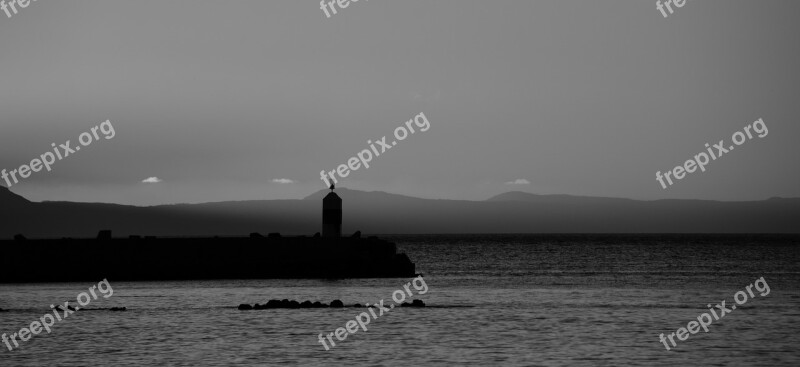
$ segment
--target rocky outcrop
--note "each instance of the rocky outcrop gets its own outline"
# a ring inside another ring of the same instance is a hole
[[[334,300],[328,305],[318,301],[312,302],[308,300],[301,302],[285,299],[281,300],[273,299],[262,305],[258,304],[258,303],[253,306],[246,304],[241,304],[238,306],[238,310],[246,311],[251,310],[276,309],[291,309],[330,308],[351,308],[378,307],[375,305],[371,305],[365,306],[359,303],[349,306],[345,305],[341,300]],[[404,303],[399,307],[425,307],[425,303],[421,300],[415,300],[411,303]]]

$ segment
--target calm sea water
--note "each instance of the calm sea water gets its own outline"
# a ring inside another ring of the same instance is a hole
[[[328,302],[338,298],[347,304],[391,301],[392,293],[410,279],[153,282],[111,282],[113,297],[92,301],[88,308],[128,307],[128,312],[80,311],[54,326],[51,333],[37,335],[12,352],[0,344],[0,366],[136,366],[159,365],[184,366],[351,365],[398,365],[685,366],[800,366],[800,236],[615,236],[503,235],[439,236],[381,236],[392,240],[415,261],[430,290],[407,300],[422,299],[431,307],[420,309],[396,308],[327,352],[318,341],[318,333],[331,333],[364,310],[348,309],[316,309],[237,311],[236,305],[284,298]],[[15,333],[48,312],[49,305],[72,301],[93,283],[0,285],[0,307],[11,311],[0,313],[0,333]],[[708,327],[667,352],[657,335],[673,332],[724,299],[730,309],[735,294],[763,276],[771,290],[763,297],[758,294]]]

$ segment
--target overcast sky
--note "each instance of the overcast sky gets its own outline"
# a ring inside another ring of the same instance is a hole
[[[800,196],[800,174],[797,169],[800,104],[799,1],[692,0],[665,19],[651,0],[513,0],[359,1],[327,19],[315,0],[87,0],[37,1],[10,18],[0,12],[0,168],[15,169],[69,139],[74,147],[80,134],[109,119],[117,132],[113,139],[98,141],[10,188],[32,200],[64,200],[138,204],[300,198],[324,188],[318,172],[333,169],[422,111],[432,124],[429,131],[416,133],[340,182],[340,186],[433,198],[482,200],[505,191],[623,197],[641,199],[686,198],[744,200]],[[655,179],[655,172],[670,170],[723,138],[728,146],[732,133],[763,117],[770,135],[750,141],[665,190]],[[161,183],[141,182],[155,176]]]

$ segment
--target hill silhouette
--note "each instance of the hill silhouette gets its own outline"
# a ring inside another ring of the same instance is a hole
[[[481,201],[424,199],[382,192],[367,192],[340,188],[335,191],[342,197],[344,210],[343,235],[360,230],[366,234],[485,233],[799,233],[796,218],[800,217],[800,199],[775,198],[761,201],[729,202],[698,200],[667,200],[645,201],[627,199],[535,194],[520,192],[509,192]],[[165,236],[244,236],[252,232],[310,235],[321,230],[321,199],[329,190],[320,190],[301,200],[267,200],[168,205],[145,207],[108,204],[61,202],[31,202],[0,186],[0,238],[10,238],[19,232],[29,238],[94,237],[100,229],[112,229],[115,236],[142,235]]]
[[[12,192],[7,188],[3,186],[0,186],[0,203],[2,203],[4,208],[8,208],[12,209],[22,207],[31,203],[28,200]]]

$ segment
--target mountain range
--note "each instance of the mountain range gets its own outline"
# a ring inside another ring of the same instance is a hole
[[[343,199],[343,234],[359,230],[367,234],[546,233],[799,233],[800,198],[775,198],[759,201],[726,202],[702,200],[664,200],[646,201],[618,198],[587,197],[564,195],[540,195],[522,192],[507,192],[482,201],[424,199],[382,192],[369,192],[337,188],[336,193]],[[9,238],[21,233],[28,238],[94,237],[100,230],[112,230],[115,237],[134,235],[169,236],[245,236],[253,232],[311,235],[321,230],[322,199],[329,190],[318,191],[303,199],[289,200],[263,200],[150,206],[145,207],[110,204],[63,202],[31,202],[0,185],[0,238]]]

